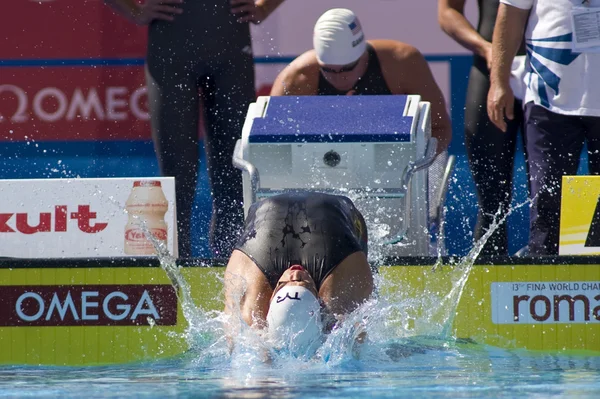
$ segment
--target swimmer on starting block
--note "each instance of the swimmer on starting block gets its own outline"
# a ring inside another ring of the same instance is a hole
[[[422,100],[431,103],[431,112],[432,136],[438,140],[437,153],[443,153],[451,141],[452,127],[442,92],[435,80],[427,62],[419,50],[409,44],[392,40],[367,40],[358,17],[350,9],[336,8],[325,12],[316,22],[313,35],[313,49],[304,53],[291,62],[277,77],[270,92],[270,96],[294,95],[408,95],[413,94],[421,96]]]
[[[228,262],[225,273],[225,313],[231,317],[228,323],[228,338],[231,345],[235,344],[237,318],[232,317],[238,308],[244,323],[252,327],[263,331],[276,348],[287,350],[296,357],[311,356],[324,341],[324,336],[343,321],[344,316],[354,310],[371,296],[374,287],[372,271],[367,261],[367,231],[365,221],[350,199],[342,196],[311,192],[296,192],[277,195],[254,203],[249,210],[244,230]]]

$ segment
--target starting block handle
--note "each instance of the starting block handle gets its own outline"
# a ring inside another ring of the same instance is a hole
[[[232,158],[232,163],[234,167],[248,173],[250,178],[251,184],[251,203],[256,202],[256,198],[257,192],[260,186],[260,178],[258,170],[253,164],[246,160],[242,156],[242,144],[241,139],[238,139],[236,143]]]
[[[408,164],[403,172],[401,190],[404,195],[404,216],[401,222],[400,229],[393,239],[386,242],[386,244],[395,244],[401,242],[405,237],[408,230],[408,221],[410,217],[410,199],[408,195],[408,188],[413,176],[417,172],[427,168],[435,161],[437,146],[437,138],[431,137],[428,141],[424,157]]]

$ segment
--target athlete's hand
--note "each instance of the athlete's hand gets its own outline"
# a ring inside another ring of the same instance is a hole
[[[183,10],[177,6],[183,2],[183,0],[145,0],[144,3],[139,5],[137,13],[135,13],[133,17],[136,24],[141,25],[146,25],[156,19],[167,21],[174,21],[174,14],[181,14]]]
[[[510,120],[514,119],[514,95],[509,84],[502,84],[492,81],[487,99],[487,111],[491,122],[504,132],[506,132],[507,126],[503,116]]]
[[[265,6],[264,6],[262,2],[255,2],[255,0],[230,0],[231,10],[232,14],[238,17],[237,21],[241,23],[250,22],[258,25],[262,22],[268,17],[269,13]]]

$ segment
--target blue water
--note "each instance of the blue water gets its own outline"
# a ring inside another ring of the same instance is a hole
[[[0,367],[0,397],[85,398],[130,397],[159,398],[175,397],[236,398],[400,398],[404,397],[427,398],[486,398],[509,397],[564,398],[568,397],[587,398],[600,398],[600,357],[590,357],[512,352],[481,346],[448,342],[419,343],[407,341],[372,348],[366,359],[356,359],[350,356],[332,364],[321,362],[306,363],[288,360],[270,366],[250,359],[233,359],[229,357],[208,360],[202,351],[193,351],[180,358],[125,366],[78,368]]]

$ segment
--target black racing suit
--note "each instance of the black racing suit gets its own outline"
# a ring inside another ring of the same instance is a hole
[[[368,237],[365,221],[350,199],[342,196],[311,192],[294,192],[273,196],[254,203],[249,210],[245,229],[237,244],[236,248],[251,258],[268,279],[273,289],[285,270],[296,264],[302,265],[310,274],[319,289],[326,277],[348,256],[356,252],[362,251],[367,255]]]
[[[248,105],[255,99],[254,68],[249,23],[236,23],[236,18],[230,11],[229,0],[206,1],[190,0],[178,5],[184,11],[169,22],[154,20],[150,25],[146,72],[153,139],[161,173],[165,176],[174,176],[176,180],[176,197],[179,251],[181,257],[189,257],[191,253],[191,238],[190,223],[196,191],[199,166],[199,111],[203,110],[205,126],[205,147],[213,210],[210,231],[210,244],[216,256],[227,258],[243,226],[242,190],[241,173],[232,166],[231,158],[236,140],[240,137]]]
[[[327,81],[320,71],[319,76],[317,95],[344,95],[348,94],[359,95],[383,95],[392,94],[386,83],[382,72],[380,63],[375,50],[370,44],[367,44],[367,49],[369,57],[367,70],[356,83],[352,89],[346,92],[337,89]]]
[[[478,198],[478,212],[477,223],[474,234],[474,239],[479,240],[489,228],[500,206],[502,214],[499,218],[508,211],[512,199],[513,171],[518,132],[523,126],[523,115],[521,102],[517,100],[514,105],[515,118],[508,122],[507,132],[500,131],[489,119],[487,112],[487,97],[490,86],[490,78],[486,60],[475,54],[470,73],[465,108],[465,143],[470,167],[475,184]],[[477,30],[484,39],[491,42],[499,4],[499,0],[479,0],[479,21]],[[483,255],[508,255],[508,232],[506,222],[501,224],[488,240],[481,253]],[[525,54],[524,44],[519,51],[519,55]]]

